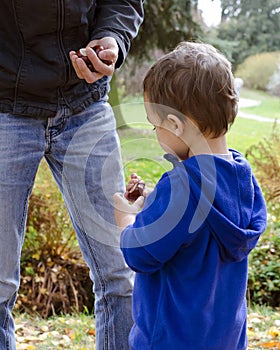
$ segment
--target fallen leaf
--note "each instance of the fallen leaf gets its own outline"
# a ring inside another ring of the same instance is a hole
[[[278,347],[279,350],[280,348],[280,343],[277,341],[271,341],[263,343],[260,345],[265,348],[273,348]]]
[[[274,327],[273,327],[269,329],[269,333],[272,337],[276,338],[276,337],[280,336],[280,329],[278,329]]]
[[[87,332],[88,335],[92,335],[95,336],[96,332],[95,334],[95,329],[89,329]]]
[[[262,321],[259,317],[255,317],[250,320],[252,322],[250,323],[255,323],[255,324],[263,322]]]
[[[40,327],[40,330],[43,332],[48,332],[49,331],[49,327],[44,325]]]

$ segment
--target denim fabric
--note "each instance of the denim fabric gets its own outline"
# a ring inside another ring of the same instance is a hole
[[[115,129],[115,121],[110,105],[105,101],[98,101],[79,114],[73,115],[62,102],[55,117],[45,120],[0,113],[0,350],[15,350],[14,323],[11,313],[16,297],[20,279],[20,257],[26,221],[28,201],[40,161],[45,158],[64,197],[84,258],[90,269],[90,275],[94,283],[96,330],[96,350],[128,349],[128,335],[132,324],[131,311],[131,298],[134,275],[125,264],[119,246],[119,233],[114,223],[112,193],[124,190],[124,185],[118,139]]]

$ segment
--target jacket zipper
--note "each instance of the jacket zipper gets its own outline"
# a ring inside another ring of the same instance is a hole
[[[13,110],[14,114],[16,112],[17,102],[18,92],[19,88],[20,80],[22,69],[23,62],[24,60],[25,52],[23,43],[23,39],[20,28],[18,23],[18,19],[16,13],[17,13],[16,8],[16,2],[14,1],[12,1],[13,11],[15,19],[16,25],[17,25],[16,29],[18,32],[21,39],[21,58],[19,68],[17,72],[17,76],[16,78],[14,95]]]
[[[63,60],[65,64],[64,73],[65,78],[64,79],[63,85],[65,85],[69,79],[70,72],[69,64],[69,60],[65,51],[63,43],[63,39],[64,19],[64,15],[65,13],[64,8],[64,4],[65,4],[64,0],[58,0],[58,42],[61,55],[62,59]],[[61,95],[61,90],[60,93]]]

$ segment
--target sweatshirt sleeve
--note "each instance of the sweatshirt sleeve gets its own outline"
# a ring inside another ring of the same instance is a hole
[[[95,23],[93,32],[91,34],[91,39],[99,39],[106,36],[111,36],[117,41],[120,51],[118,60],[116,64],[117,69],[123,62],[130,48],[130,42],[137,34],[144,17],[143,0],[97,0],[95,15]]]
[[[145,205],[142,211],[137,214],[134,224],[127,227],[123,230],[121,237],[121,248],[125,259],[127,263],[134,271],[142,273],[152,273],[158,270],[177,253],[183,245],[189,245],[195,237],[195,234],[190,234],[188,228],[194,212],[195,208],[190,197],[188,188],[182,188],[182,183],[173,171],[167,176],[163,176],[152,193],[147,197]]]

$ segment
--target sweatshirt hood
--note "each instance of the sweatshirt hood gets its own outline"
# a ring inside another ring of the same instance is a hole
[[[200,155],[190,158],[182,163],[187,171],[190,183],[189,185],[191,198],[197,203],[197,209],[189,228],[190,233],[195,233],[198,229],[201,230],[202,225],[208,228],[218,244],[220,256],[223,261],[242,261],[256,245],[260,235],[265,231],[267,220],[267,214],[265,202],[260,188],[253,174],[250,166],[246,159],[237,151],[231,150],[233,156],[232,160],[227,160],[219,156]]]

